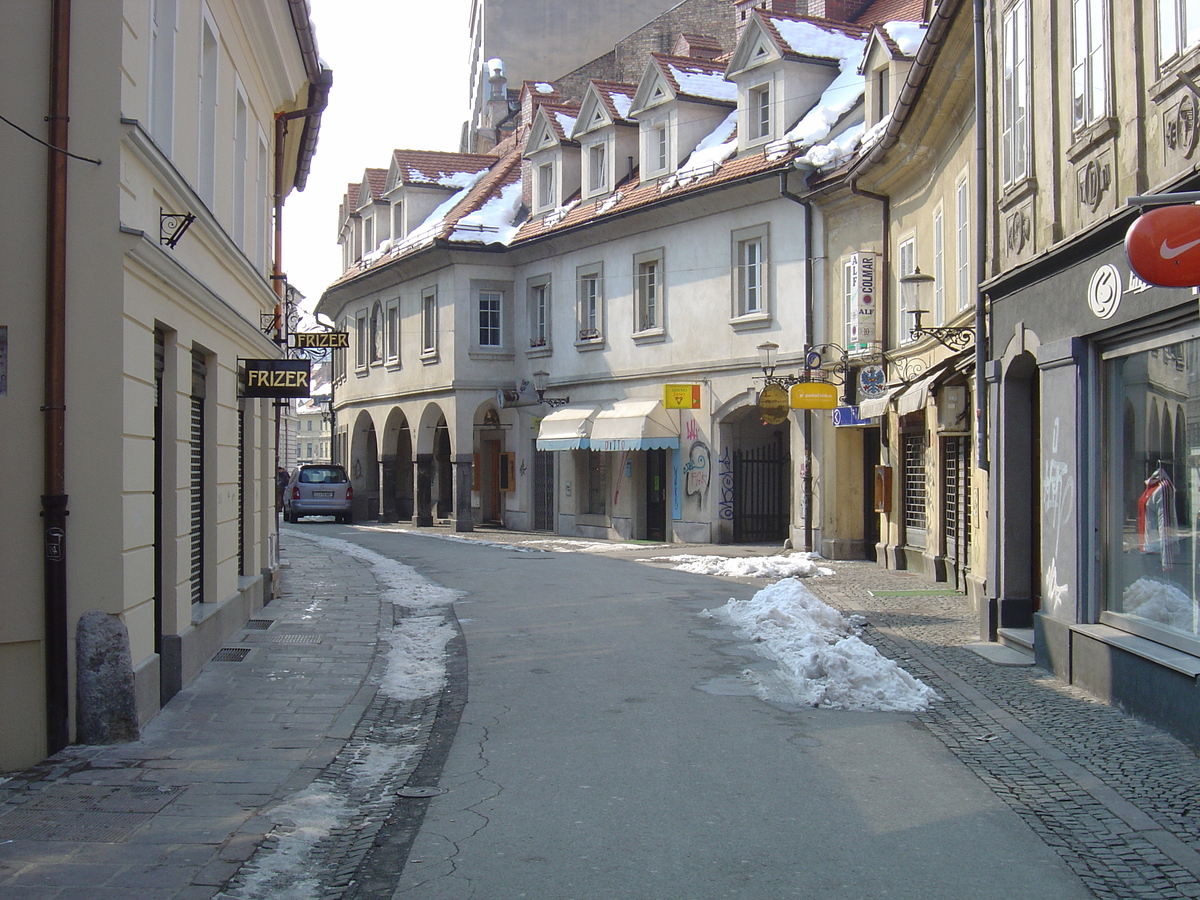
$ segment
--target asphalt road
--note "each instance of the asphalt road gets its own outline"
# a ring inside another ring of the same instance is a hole
[[[455,605],[468,652],[468,701],[445,766],[394,895],[397,900],[536,898],[540,900],[684,900],[810,898],[853,900],[868,898],[1074,900],[1093,896],[1040,839],[912,716],[897,713],[829,711],[768,705],[740,688],[737,676],[745,668],[771,668],[721,621],[699,615],[735,597],[748,598],[763,584],[688,574],[639,559],[665,550],[606,553],[522,552],[514,548],[412,535],[335,529],[324,531],[410,565],[424,576],[465,595]]]

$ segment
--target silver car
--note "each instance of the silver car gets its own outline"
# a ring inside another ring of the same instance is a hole
[[[300,465],[293,470],[289,483],[284,493],[283,508],[285,522],[294,523],[304,516],[333,516],[340,522],[348,524],[351,520],[352,486],[345,470],[341,465],[322,464]]]

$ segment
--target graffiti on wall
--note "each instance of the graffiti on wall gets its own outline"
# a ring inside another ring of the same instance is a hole
[[[710,464],[711,454],[709,447],[700,437],[699,427],[694,418],[685,423],[685,438],[688,446],[682,466],[682,476],[685,497],[694,498],[701,507],[705,501],[711,478],[711,468]]]
[[[719,459],[719,475],[718,479],[719,489],[719,518],[723,520],[732,521],[734,517],[734,482],[732,460],[727,446]]]
[[[1043,579],[1043,598],[1050,612],[1057,615],[1066,611],[1061,608],[1067,597],[1069,585],[1060,583],[1056,565],[1064,526],[1068,525],[1073,513],[1075,494],[1075,480],[1068,463],[1057,458],[1060,421],[1057,417],[1052,428],[1051,453],[1045,463],[1042,490],[1043,520],[1046,531],[1046,544],[1048,548],[1052,537],[1053,545]]]

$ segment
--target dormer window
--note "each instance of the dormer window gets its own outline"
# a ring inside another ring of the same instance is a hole
[[[650,148],[655,171],[663,171],[667,169],[669,156],[668,151],[668,130],[665,122],[654,127],[651,132]]]
[[[404,237],[403,222],[403,202],[400,200],[395,200],[392,205],[392,236],[396,241]]]
[[[874,122],[881,122],[891,111],[889,68],[885,65],[877,72],[876,108]]]
[[[555,178],[554,165],[551,161],[538,166],[537,170],[536,181],[538,204],[539,211],[547,210],[556,206],[555,197]]]
[[[364,237],[363,256],[367,255],[374,251],[375,247],[374,240],[374,220],[373,216],[368,214],[364,216]]]
[[[768,83],[752,88],[749,92],[749,98],[750,132],[753,140],[769,139],[771,135],[771,93],[770,84]]]
[[[599,193],[607,190],[606,144],[598,143],[591,146],[588,151],[588,181],[589,191],[593,193]]]

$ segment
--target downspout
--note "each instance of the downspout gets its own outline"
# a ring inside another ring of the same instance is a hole
[[[815,322],[813,276],[814,270],[812,255],[812,205],[802,196],[789,191],[787,185],[788,169],[780,171],[780,195],[802,206],[804,219],[804,260],[805,272],[804,302],[806,349],[812,345]],[[804,551],[813,552],[813,526],[812,429],[812,410],[804,409],[802,420],[802,431],[805,448],[805,466],[803,478],[803,488],[805,503],[803,522],[804,540]]]
[[[987,224],[987,154],[985,129],[986,117],[983,113],[987,101],[986,86],[986,61],[984,23],[984,0],[974,0],[974,30],[976,133],[976,285],[983,281],[987,256],[985,239]],[[980,470],[989,472],[990,466],[987,443],[989,410],[985,370],[988,356],[986,343],[987,295],[976,287],[974,320],[975,334],[977,465]]]
[[[67,161],[69,110],[69,68],[71,0],[53,0],[51,11],[49,142],[48,160],[44,388],[44,482],[41,500],[44,534],[44,584],[46,712],[48,756],[67,746],[70,740],[69,711],[66,540],[67,496],[65,492],[65,361]]]

